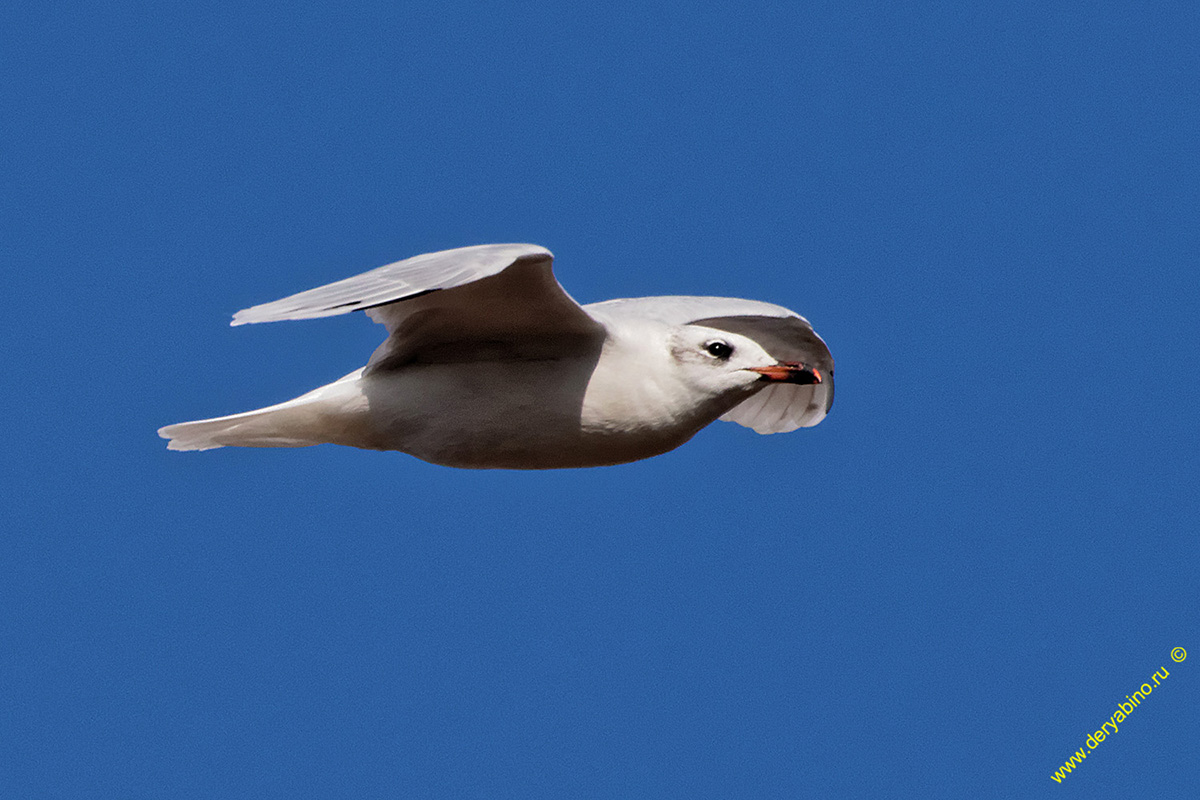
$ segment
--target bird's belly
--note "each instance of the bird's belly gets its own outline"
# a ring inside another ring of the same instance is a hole
[[[370,435],[363,441],[346,443],[374,449],[399,450],[431,463],[462,468],[548,469],[610,465],[643,459],[668,451],[688,441],[699,427],[677,425],[660,430],[631,426],[595,425],[584,419],[584,402],[591,365],[584,364],[575,369],[560,362],[510,362],[503,365],[429,365],[409,367],[394,373],[377,374],[363,379],[363,393],[368,398]]]
[[[519,469],[530,470],[591,467],[620,464],[651,457],[673,449],[684,443],[690,436],[681,437],[675,440],[634,438],[617,434],[597,434],[576,436],[530,435],[518,441],[511,438],[507,432],[481,426],[473,431],[467,429],[457,430],[435,441],[423,438],[411,441],[401,450],[428,462],[451,467],[477,469]]]

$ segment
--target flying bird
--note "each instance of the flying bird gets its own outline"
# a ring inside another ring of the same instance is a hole
[[[551,251],[531,244],[490,244],[424,254],[234,314],[232,325],[332,316],[362,310],[388,333],[363,368],[287,402],[239,414],[165,426],[158,431],[172,450],[205,450],[224,446],[297,447],[328,443],[378,450],[398,450],[435,464],[464,468],[550,469],[612,465],[651,457],[677,448],[714,420],[730,420],[766,435],[819,424],[832,405],[834,364],[830,351],[806,319],[781,306],[746,299],[682,296],[618,299],[580,306],[554,279]]]

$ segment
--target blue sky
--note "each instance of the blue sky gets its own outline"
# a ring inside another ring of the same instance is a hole
[[[0,30],[3,194],[0,251],[9,267],[3,350],[4,482],[0,555],[0,794],[15,797],[1198,797],[1199,655],[1175,664],[1172,647],[1200,652],[1197,294],[1200,194],[1199,15],[1193,3],[1121,4],[655,4],[431,3],[154,5],[73,2],[9,7]],[[231,312],[424,251],[507,240],[551,247],[560,280],[579,301],[657,294],[716,294],[778,302],[810,317],[838,360],[838,402],[819,428],[773,437],[718,423],[672,454],[624,467],[539,473],[456,471],[400,455],[328,447],[171,454],[153,431],[166,423],[244,410],[287,399],[363,364],[381,333],[362,316],[230,329]],[[1059,785],[1050,776],[1157,669],[1171,675]]]

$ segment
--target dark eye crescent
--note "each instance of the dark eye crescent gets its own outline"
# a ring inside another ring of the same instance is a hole
[[[708,342],[704,345],[704,349],[709,355],[722,360],[728,359],[733,352],[734,348],[726,342],[721,340],[713,340]]]

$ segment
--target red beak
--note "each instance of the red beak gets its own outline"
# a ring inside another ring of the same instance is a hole
[[[765,367],[749,368],[750,370],[762,374],[761,380],[774,382],[791,383],[805,385],[822,383],[823,379],[820,373],[817,369],[801,363],[783,362],[775,365]]]

